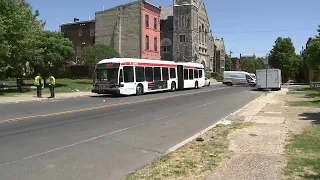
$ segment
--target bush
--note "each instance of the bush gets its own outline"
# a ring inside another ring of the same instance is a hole
[[[211,72],[205,72],[205,76],[208,78],[212,78],[217,80],[218,81],[222,81],[223,79],[223,73]]]
[[[218,81],[222,81],[223,79],[223,73],[212,72],[211,75],[211,77],[217,80]]]

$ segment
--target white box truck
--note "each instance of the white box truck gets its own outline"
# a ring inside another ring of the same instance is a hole
[[[261,89],[262,89],[281,90],[282,82],[281,74],[281,70],[279,69],[259,69],[261,70],[256,70],[256,75],[257,81],[256,88]]]

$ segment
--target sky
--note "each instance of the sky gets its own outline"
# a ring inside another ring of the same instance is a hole
[[[297,53],[301,51],[302,45],[304,47],[309,37],[314,37],[317,33],[317,28],[320,23],[320,0],[225,0],[205,0],[207,12],[210,22],[210,27],[215,38],[224,38],[226,51],[228,52],[232,51],[232,57],[239,57],[240,53],[246,55],[255,53],[258,56],[265,56],[272,48],[277,37],[291,37]],[[127,3],[133,0],[115,0],[117,1],[108,0],[28,0],[33,8],[40,10],[40,15],[39,19],[47,21],[45,29],[50,30],[59,30],[59,25],[63,23],[72,22],[75,17],[83,20],[94,19],[96,11],[102,10],[104,5],[105,9],[111,8],[115,6]],[[174,4],[172,0],[149,0],[149,2],[157,6],[170,5]]]

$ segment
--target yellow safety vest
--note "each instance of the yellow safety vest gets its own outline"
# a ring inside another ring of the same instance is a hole
[[[51,85],[55,85],[55,78],[52,76],[50,76],[49,79]]]
[[[38,86],[39,84],[40,86],[40,76],[36,76],[35,78],[34,85]]]

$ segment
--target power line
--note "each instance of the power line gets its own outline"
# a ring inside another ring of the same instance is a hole
[[[252,33],[259,33],[274,32],[284,32],[297,31],[308,30],[312,30],[316,31],[318,29],[316,28],[305,28],[301,29],[295,29],[279,30],[268,30],[252,31],[251,31],[235,32],[237,31],[230,32],[232,31],[228,32],[215,32],[215,34],[237,34]]]

